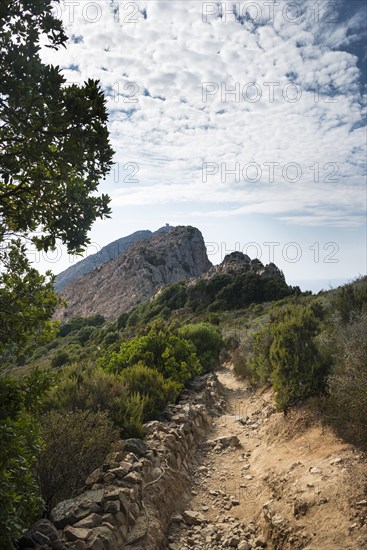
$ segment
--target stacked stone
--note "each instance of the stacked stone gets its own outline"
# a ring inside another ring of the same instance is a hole
[[[177,500],[182,498],[189,490],[190,478],[190,467],[196,447],[205,435],[209,410],[215,413],[224,403],[215,374],[209,374],[195,380],[188,389],[184,391],[177,405],[167,407],[164,413],[165,421],[154,421],[146,424],[147,435],[144,440],[130,439],[123,441],[119,452],[115,452],[108,462],[91,473],[86,481],[85,488],[79,496],[61,502],[52,510],[50,520],[37,521],[19,543],[21,549],[54,550],[121,550],[125,548],[137,550],[147,550],[161,547],[172,515],[176,511]]]

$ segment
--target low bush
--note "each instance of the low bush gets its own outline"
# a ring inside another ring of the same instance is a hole
[[[154,322],[150,327],[146,335],[133,338],[122,343],[119,352],[109,353],[99,360],[99,365],[107,370],[111,372],[117,373],[142,361],[147,366],[160,372],[165,379],[170,379],[180,384],[184,384],[189,380],[201,373],[201,368],[200,363],[196,355],[194,345],[190,342],[177,334],[171,329],[163,321],[159,320]]]
[[[74,319],[60,326],[58,334],[61,337],[65,337],[72,332],[77,331],[84,327],[98,327],[102,326],[105,322],[105,318],[101,315],[98,314],[96,315],[84,318],[80,317]]]
[[[231,359],[235,375],[240,378],[244,378],[251,379],[251,372],[249,366],[249,350],[245,346],[241,345],[235,349],[231,354]]]
[[[333,312],[337,312],[339,315],[342,323],[346,323],[354,318],[353,317],[367,310],[367,277],[363,277],[353,282],[354,283],[347,284],[337,289],[331,300],[331,308]]]
[[[110,345],[114,343],[119,340],[120,336],[119,332],[109,332],[104,336],[103,340],[103,344],[106,346]]]
[[[271,328],[273,338],[269,352],[269,357],[272,368],[272,378],[277,408],[286,411],[288,407],[307,397],[322,393],[325,387],[325,379],[328,372],[329,364],[320,352],[316,344],[315,338],[319,331],[319,323],[311,307],[298,305],[282,308],[273,314],[273,321]]]
[[[49,388],[52,380],[48,373],[35,371],[20,382],[6,376],[0,376],[0,511],[0,548],[12,550],[16,547],[15,542],[26,528],[35,520],[42,511],[43,507],[42,499],[37,482],[33,474],[33,470],[38,454],[42,448],[39,426],[35,416],[41,404],[44,392]]]
[[[58,368],[69,363],[70,363],[71,359],[69,353],[60,350],[54,354],[51,360],[51,367],[54,368]]]
[[[80,344],[84,346],[85,343],[88,342],[95,332],[96,332],[94,327],[90,326],[85,326],[78,330],[75,335],[75,338]]]
[[[334,329],[330,337],[333,354],[334,366],[327,381],[328,395],[325,401],[325,410],[327,418],[338,434],[346,440],[367,450],[367,341],[366,337],[367,331],[367,312],[352,315],[354,319],[347,325],[341,320],[335,324]]]
[[[143,410],[143,420],[146,421],[156,418],[164,409],[168,403],[174,403],[177,399],[183,386],[171,380],[165,380],[160,372],[154,369],[147,367],[142,362],[135,365],[124,369],[121,373],[121,379],[129,389],[130,394],[138,394],[143,397],[144,401]]]
[[[252,380],[261,384],[267,384],[271,383],[272,377],[272,365],[270,359],[270,350],[273,340],[273,334],[270,325],[266,325],[259,330],[251,335],[251,354],[249,358],[249,374]]]
[[[108,411],[109,416],[116,426],[123,427],[124,419],[124,405],[127,399],[128,391],[120,377],[96,367],[90,362],[73,364],[63,370],[58,383],[50,392],[45,405],[48,410],[68,411],[89,410],[93,412],[104,411]]]
[[[83,487],[86,477],[96,468],[102,464],[113,443],[118,440],[118,433],[105,412],[95,412],[88,411],[52,411],[40,416],[41,432],[44,443],[44,448],[38,457],[35,467],[36,474],[45,504],[47,514],[58,502],[76,495],[79,489]]]
[[[204,373],[212,371],[219,365],[219,354],[223,344],[221,336],[218,330],[214,326],[207,323],[199,323],[195,324],[189,324],[184,326],[179,329],[178,334],[193,344],[202,367]]]
[[[117,326],[118,330],[121,330],[125,328],[127,321],[129,317],[129,314],[125,312],[123,312],[118,318],[117,322]]]

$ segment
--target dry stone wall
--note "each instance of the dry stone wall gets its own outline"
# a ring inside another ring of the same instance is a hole
[[[50,520],[41,520],[34,525],[22,540],[20,545],[21,549],[56,550],[157,550],[165,548],[166,533],[172,514],[183,507],[188,494],[191,462],[196,446],[205,436],[209,423],[209,414],[223,411],[225,404],[216,375],[211,374],[196,379],[182,395],[178,404],[167,408],[164,413],[165,421],[153,421],[146,424],[147,434],[144,440],[130,439],[122,442],[121,450],[115,453],[106,464],[91,473],[86,481],[85,490],[77,497],[61,502],[52,511]]]

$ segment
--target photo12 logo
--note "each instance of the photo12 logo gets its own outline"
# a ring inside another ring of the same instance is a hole
[[[114,184],[115,183],[135,184],[140,182],[138,175],[140,169],[140,165],[136,162],[130,162],[122,163],[116,162],[112,167],[111,172]]]
[[[293,184],[300,182],[303,177],[309,182],[331,184],[338,183],[339,179],[335,176],[339,173],[339,165],[335,162],[327,162],[321,165],[318,161],[305,169],[297,162],[289,162],[283,165],[276,161],[268,161],[261,164],[254,162],[249,162],[242,164],[238,162],[233,163],[223,162],[219,164],[215,162],[202,162],[202,183],[207,183],[209,179],[220,174],[220,179],[222,183],[227,183],[227,179],[231,183],[256,183],[260,182],[270,184],[284,182]]]
[[[254,104],[261,101],[272,104],[279,100],[291,104],[299,103],[306,94],[312,94],[312,99],[315,104],[322,102],[330,104],[339,102],[337,90],[334,86],[330,85],[321,86],[317,81],[310,86],[304,87],[294,81],[290,80],[286,82],[268,81],[259,83],[253,81],[245,83],[237,82],[230,84],[227,82],[202,82],[202,99],[203,103],[207,103],[212,99],[219,96],[221,103],[238,103],[245,102],[250,104]]]
[[[277,264],[281,261],[294,264],[299,262],[302,258],[312,256],[313,263],[329,263],[334,264],[339,262],[337,255],[340,251],[340,247],[337,243],[332,241],[324,243],[316,242],[306,246],[296,242],[292,241],[283,244],[277,241],[268,241],[261,243],[252,241],[244,243],[237,242],[230,246],[228,242],[205,242],[208,256],[219,256],[222,262],[225,256],[234,252],[241,252],[251,258],[255,258],[266,264],[273,263]]]
[[[219,20],[224,23],[232,22],[236,21],[242,24],[246,22],[251,22],[257,24],[265,22],[272,23],[279,17],[283,22],[294,25],[299,25],[306,20],[313,23],[334,24],[338,22],[340,18],[340,7],[337,2],[324,2],[311,0],[306,2],[282,1],[254,1],[250,0],[242,2],[224,2],[206,1],[202,3],[202,22],[207,23],[214,19]]]
[[[73,0],[64,0],[59,3],[53,2],[53,13],[55,17],[64,21],[69,24],[75,23],[78,18],[89,24],[94,24],[101,21],[106,9],[112,15],[115,23],[124,24],[136,24],[147,18],[147,14],[145,8],[141,6],[136,1],[129,1],[111,0],[107,2],[104,0],[95,1]]]
[[[121,101],[124,103],[136,104],[139,103],[139,96],[140,86],[135,82],[130,81],[123,83],[116,82],[112,87],[112,94],[114,102],[117,103]]]

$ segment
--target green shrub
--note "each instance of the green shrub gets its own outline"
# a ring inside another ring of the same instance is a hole
[[[80,317],[74,319],[60,326],[58,334],[61,337],[65,337],[72,332],[78,331],[82,328],[87,326],[96,327],[102,326],[105,322],[105,318],[101,315],[98,314],[96,315],[84,318]]]
[[[51,364],[52,368],[58,368],[69,363],[70,363],[70,354],[65,351],[57,351],[53,356],[51,360]]]
[[[51,341],[48,345],[45,346],[45,350],[50,351],[53,349],[57,348],[60,343],[60,340],[56,338],[55,339]]]
[[[129,317],[129,314],[125,312],[123,312],[118,318],[117,322],[117,326],[118,330],[121,330],[125,328],[127,321]]]
[[[119,377],[95,367],[92,363],[85,363],[73,364],[63,369],[58,383],[49,393],[46,403],[47,409],[70,410],[90,410],[96,413],[98,410],[109,411],[111,417],[117,425],[119,422],[119,411],[121,407],[120,402],[125,400],[127,396],[127,389]]]
[[[123,428],[121,433],[121,437],[126,438],[143,438],[146,432],[143,427],[143,421],[144,407],[146,398],[138,393],[132,393],[127,400],[125,404],[124,411],[124,423]]]
[[[121,372],[121,379],[128,386],[130,394],[139,394],[144,398],[143,413],[143,420],[146,421],[157,417],[168,404],[176,401],[183,386],[171,380],[165,380],[160,372],[154,369],[148,367],[141,363],[125,369]]]
[[[42,446],[42,442],[40,437],[38,423],[34,415],[38,410],[44,393],[51,383],[51,379],[46,372],[34,371],[20,383],[9,377],[0,376],[0,510],[0,547],[9,550],[15,549],[15,542],[26,528],[33,522],[42,511],[43,505],[37,482],[33,474],[33,468]]]
[[[207,320],[208,318],[208,322],[216,326],[220,324],[221,320],[221,316],[215,313],[208,313]]]
[[[324,389],[328,366],[316,345],[315,337],[319,329],[319,323],[311,308],[302,306],[289,306],[279,310],[277,318],[272,326],[273,340],[271,344],[269,354],[272,370],[273,387],[275,392],[277,409],[286,411],[289,406],[306,397],[320,394]]]
[[[197,357],[198,357],[204,372],[209,372],[214,370],[219,364],[219,354],[220,350],[223,345],[222,339],[220,334],[216,328],[208,323],[199,323],[195,324],[189,324],[184,326],[179,329],[178,334],[193,344],[195,348]]]
[[[94,327],[90,326],[85,326],[78,330],[75,336],[75,338],[80,344],[84,346],[84,345],[93,335],[96,332]]]
[[[223,336],[223,344],[226,349],[231,352],[235,351],[239,346],[240,344],[240,340],[239,335],[237,331],[231,331],[229,332]]]
[[[248,348],[243,345],[238,346],[231,354],[231,359],[235,375],[239,378],[245,378],[250,380],[251,376],[251,372],[249,366],[249,352]]]
[[[342,322],[337,323],[330,337],[330,342],[333,352],[334,366],[328,379],[328,395],[325,401],[327,418],[338,434],[346,440],[367,450],[367,341],[366,337],[367,331],[367,312],[354,315],[352,321],[346,325]]]
[[[343,323],[346,323],[351,320],[353,316],[357,315],[367,309],[367,277],[363,277],[349,284],[347,284],[337,289],[331,301],[331,308],[333,312],[338,312]]]
[[[113,423],[119,429],[122,437],[141,437],[144,432],[142,428],[144,398],[135,398],[127,385],[118,374],[105,371],[89,362],[70,365],[62,371],[59,382],[49,393],[45,406],[47,410],[68,411],[90,411],[95,412],[102,411],[106,412]]]
[[[120,334],[117,332],[109,332],[104,336],[103,340],[103,344],[107,346],[110,345],[120,339]]]
[[[251,311],[254,316],[261,315],[262,311],[263,313],[263,308],[262,304],[253,304],[253,308],[252,306]]]
[[[251,348],[252,352],[249,361],[249,369],[252,380],[260,383],[261,384],[267,384],[271,382],[272,372],[272,365],[270,359],[270,350],[273,340],[273,334],[270,326],[266,325],[258,331],[251,335]]]
[[[151,368],[158,370],[166,379],[170,379],[181,384],[185,384],[189,380],[201,373],[201,369],[200,364],[195,352],[195,348],[192,343],[177,335],[162,321],[155,321],[151,326],[147,334],[143,336],[133,338],[122,343],[119,352],[108,354],[99,361],[100,365],[110,371],[117,373],[140,362]]]
[[[186,303],[187,297],[187,292],[186,283],[180,282],[173,285],[171,285],[163,289],[159,294],[156,301],[160,307],[168,307],[172,311],[184,307]]]
[[[39,455],[35,468],[36,473],[46,507],[48,513],[58,502],[76,495],[79,489],[83,487],[86,478],[92,471],[103,463],[107,454],[111,448],[112,443],[118,440],[118,433],[105,413],[88,411],[51,411],[40,417],[42,438],[45,446],[43,450]]]
[[[47,348],[43,346],[42,347],[38,347],[33,351],[32,356],[32,360],[34,360],[34,361],[39,359],[45,355],[47,354]]]

